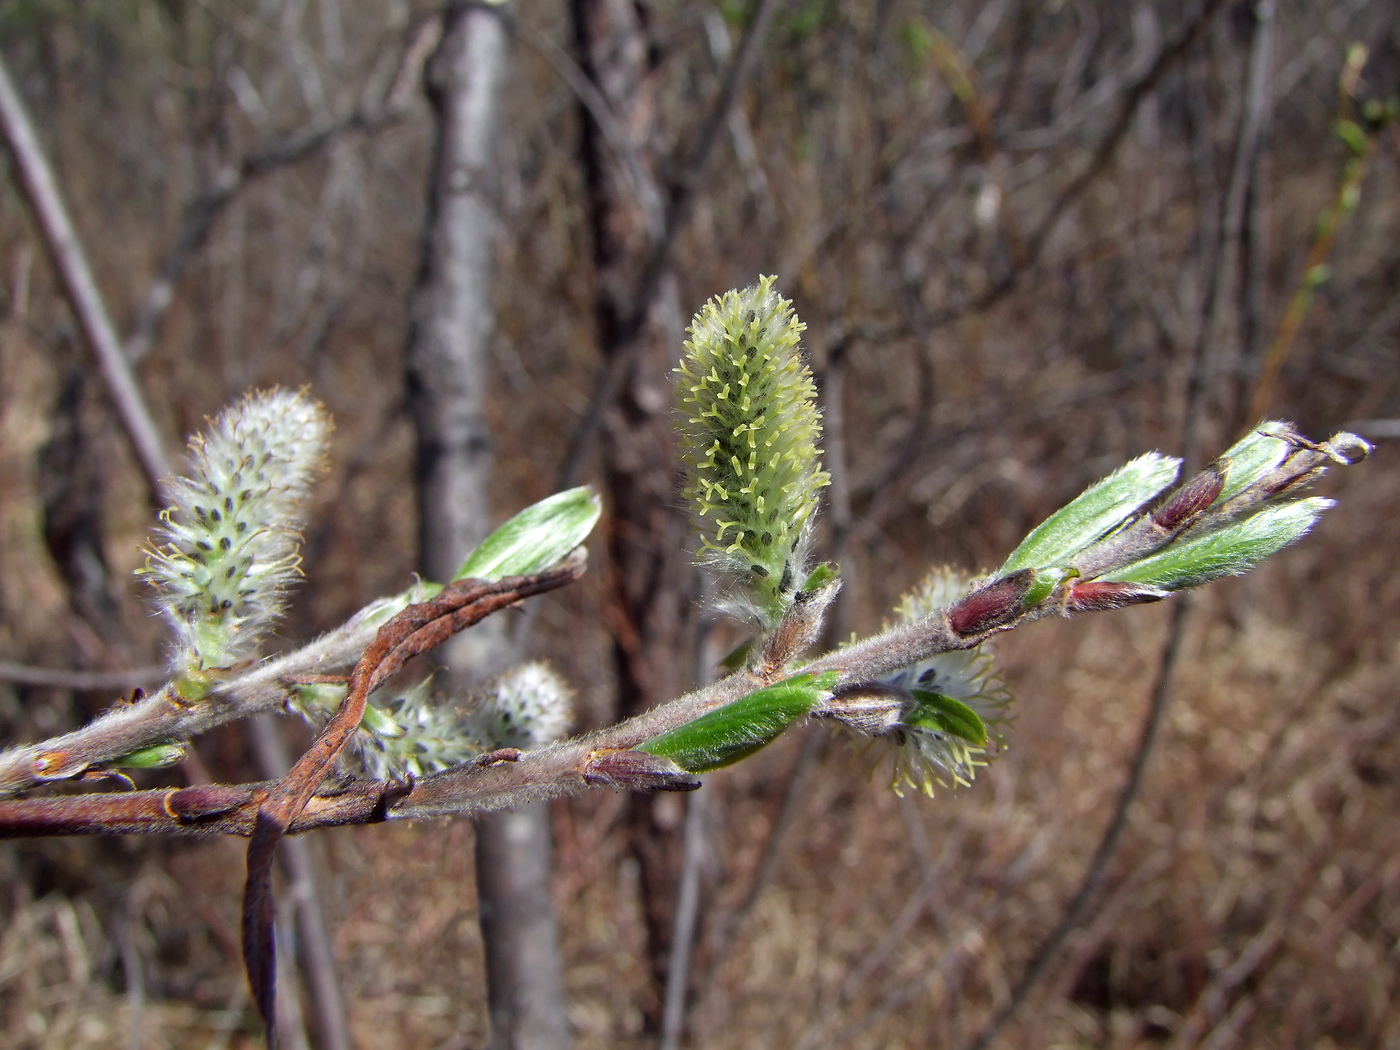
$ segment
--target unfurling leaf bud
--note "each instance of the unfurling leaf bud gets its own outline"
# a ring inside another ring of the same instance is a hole
[[[829,695],[837,677],[833,671],[824,675],[802,674],[771,685],[708,713],[675,729],[642,742],[635,750],[671,759],[683,769],[693,773],[703,772],[739,761],[769,744],[793,722],[809,713],[818,702]]]
[[[312,483],[322,471],[331,424],[323,406],[300,393],[274,390],[253,394],[228,409],[190,443],[190,476],[170,479],[167,491],[174,504],[161,515],[162,524],[143,573],[160,592],[159,604],[177,632],[176,672],[183,674],[228,667],[255,654],[260,640],[281,613],[287,588],[299,577],[299,531]]]
[[[804,581],[806,553],[820,489],[830,482],[819,461],[820,420],[812,377],[798,345],[803,327],[788,302],[773,289],[774,277],[766,277],[745,290],[728,292],[709,301],[693,319],[677,376],[677,401],[682,452],[687,471],[686,496],[703,538],[700,557],[740,581],[750,597],[741,603],[768,628],[776,624]]]
[[[1247,572],[1265,558],[1298,539],[1309,530],[1323,511],[1334,504],[1332,500],[1314,497],[1263,508],[1253,515],[1196,538],[1176,543],[1147,558],[1104,575],[1103,581],[1133,583],[1170,591],[1196,586],[1220,578]]]
[[[1140,584],[1111,582],[1097,580],[1075,582],[1066,590],[1064,610],[1068,613],[1099,611],[1107,611],[1133,605],[1159,601],[1167,597],[1169,592]]]
[[[978,588],[951,606],[948,613],[949,625],[953,632],[962,637],[970,637],[1010,624],[1021,616],[1025,610],[1025,599],[1030,595],[1038,580],[1038,575],[1034,569],[1021,569]]]
[[[1127,520],[1174,481],[1179,470],[1181,460],[1150,452],[1130,462],[1086,490],[1073,501],[1053,514],[1027,536],[999,570],[998,575],[1004,576],[1019,569],[1071,564],[1075,555]]]
[[[107,765],[120,769],[161,769],[175,764],[183,760],[187,754],[186,744],[175,741],[166,741],[150,745],[110,761]]]
[[[466,559],[456,573],[454,580],[468,578],[497,580],[509,575],[522,575],[543,571],[558,563],[585,540],[601,514],[601,502],[591,487],[583,486],[555,494],[521,511],[489,535]]]
[[[701,782],[671,759],[637,750],[606,750],[592,753],[583,769],[583,778],[589,785],[612,787],[629,791],[690,791],[701,787]]]
[[[1169,533],[1176,532],[1193,524],[1219,498],[1224,486],[1224,473],[1214,464],[1208,466],[1170,496],[1165,503],[1153,513],[1153,521],[1161,529]]]
[[[1293,447],[1290,440],[1297,435],[1289,424],[1279,422],[1267,421],[1260,424],[1217,459],[1217,465],[1224,473],[1224,484],[1217,498],[1220,503],[1226,503],[1266,476],[1285,461]]]

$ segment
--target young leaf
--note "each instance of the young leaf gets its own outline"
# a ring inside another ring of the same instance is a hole
[[[1225,474],[1224,485],[1216,500],[1217,504],[1224,504],[1283,463],[1293,447],[1279,435],[1291,432],[1285,423],[1262,422],[1221,456],[1217,462]]]
[[[914,689],[909,692],[919,704],[903,716],[902,721],[907,726],[932,730],[952,735],[979,747],[987,745],[988,731],[981,717],[968,705],[949,696],[923,689]]]
[[[1250,517],[1198,538],[1170,546],[1152,556],[1105,575],[1102,579],[1107,582],[1130,582],[1171,591],[1191,587],[1227,576],[1242,574],[1276,551],[1298,539],[1309,530],[1323,511],[1334,502],[1317,496],[1288,503],[1266,507]]]
[[[107,764],[115,768],[130,769],[158,769],[167,767],[184,759],[187,753],[186,746],[180,742],[166,741],[147,746],[113,760]]]
[[[998,572],[998,577],[1020,569],[1070,564],[1073,556],[1099,539],[1168,487],[1176,479],[1181,460],[1156,453],[1148,453],[1130,462],[1092,486],[1033,530],[1011,555]]]
[[[555,494],[521,511],[488,536],[466,559],[456,573],[454,580],[469,578],[495,580],[508,576],[539,572],[557,563],[582,543],[598,520],[601,512],[601,501],[591,487],[583,486]]]
[[[636,750],[670,759],[688,772],[697,773],[731,764],[761,749],[783,732],[793,721],[806,715],[836,682],[835,672],[819,676],[804,673],[759,690],[666,733],[654,737],[639,745]]]

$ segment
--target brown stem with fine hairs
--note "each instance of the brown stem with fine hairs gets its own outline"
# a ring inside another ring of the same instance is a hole
[[[429,601],[411,605],[379,629],[374,643],[366,649],[351,675],[347,696],[329,723],[283,779],[260,800],[249,846],[243,916],[243,948],[249,981],[271,1040],[275,1024],[275,953],[272,867],[276,846],[308,803],[359,725],[372,690],[413,658],[442,644],[453,635],[517,601],[568,584],[581,576],[585,562],[577,555],[546,572],[491,581],[469,579],[454,581]]]

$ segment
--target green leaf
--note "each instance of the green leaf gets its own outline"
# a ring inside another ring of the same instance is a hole
[[[367,703],[359,725],[366,731],[378,737],[385,739],[398,739],[404,737],[407,732],[406,728],[399,723],[387,712],[373,703]]]
[[[956,737],[977,746],[986,746],[988,739],[988,732],[982,719],[970,706],[956,699],[943,694],[921,689],[914,689],[909,691],[919,705],[902,718],[903,723],[912,727],[929,729]]]
[[[647,740],[635,749],[670,759],[689,772],[698,773],[728,765],[750,755],[770,743],[794,721],[806,715],[833,687],[838,678],[834,671],[822,675],[802,674],[759,690],[670,731]]]
[[[1022,608],[1029,610],[1041,604],[1064,582],[1079,575],[1076,569],[1050,566],[1036,571],[1031,585],[1021,600]]]
[[[466,559],[456,573],[454,580],[469,578],[490,580],[542,571],[556,564],[582,543],[598,520],[602,503],[589,486],[583,486],[555,494],[521,511],[488,536]]]
[[[829,563],[822,563],[815,568],[806,578],[800,590],[810,593],[817,591],[839,578],[839,568]]]
[[[114,768],[137,769],[158,769],[172,765],[182,760],[186,754],[186,746],[182,743],[166,741],[142,748],[113,760],[108,764]]]
[[[1227,502],[1283,463],[1290,453],[1292,446],[1276,434],[1285,424],[1268,421],[1262,423],[1224,453],[1216,462],[1224,474],[1224,485],[1216,501],[1217,505]]]
[[[1156,453],[1150,453],[1137,458],[1089,488],[1031,532],[997,572],[998,577],[1023,568],[1038,568],[1068,564],[1074,556],[1112,530],[1171,484],[1177,477],[1181,460]]]
[[[1353,121],[1345,119],[1339,119],[1335,124],[1335,131],[1338,136],[1353,153],[1358,156],[1364,155],[1368,148],[1368,138],[1363,128]]]
[[[1107,582],[1130,582],[1172,590],[1187,588],[1227,576],[1243,574],[1270,555],[1304,535],[1333,501],[1316,497],[1264,508],[1253,516],[1196,539],[1173,545],[1152,556],[1101,577]]]

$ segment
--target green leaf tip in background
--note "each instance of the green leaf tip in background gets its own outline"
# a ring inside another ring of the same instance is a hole
[[[1152,556],[1105,575],[1102,579],[1109,582],[1131,582],[1171,590],[1178,590],[1246,572],[1266,558],[1304,535],[1333,501],[1317,496],[1278,505],[1268,506],[1252,516],[1205,535],[1169,547]]]
[[[812,376],[799,343],[804,327],[769,276],[741,291],[730,291],[709,300],[693,318],[676,376],[676,400],[680,449],[687,477],[684,493],[702,537],[700,559],[742,583],[749,599],[745,609],[770,628],[779,622],[802,582],[806,550],[820,490],[831,480],[820,464],[821,425]]]
[[[998,571],[998,577],[1025,568],[1039,568],[1068,564],[1073,557],[1116,527],[1173,483],[1179,471],[1181,460],[1156,453],[1148,453],[1133,460],[1087,489],[1073,501],[1053,514],[1027,536]]]
[[[917,702],[917,706],[902,716],[902,722],[907,726],[932,730],[952,735],[979,747],[985,746],[988,742],[988,730],[981,717],[968,704],[943,694],[922,689],[911,689],[910,694]]]
[[[494,531],[468,556],[456,573],[454,580],[470,578],[496,580],[506,576],[521,575],[543,571],[558,563],[585,540],[601,515],[601,501],[590,486],[582,486],[555,494],[521,511]]]
[[[793,722],[807,714],[835,685],[837,676],[833,671],[822,675],[802,674],[784,680],[750,694],[675,729],[645,741],[636,750],[668,758],[688,772],[699,773],[734,763],[768,745]]]

